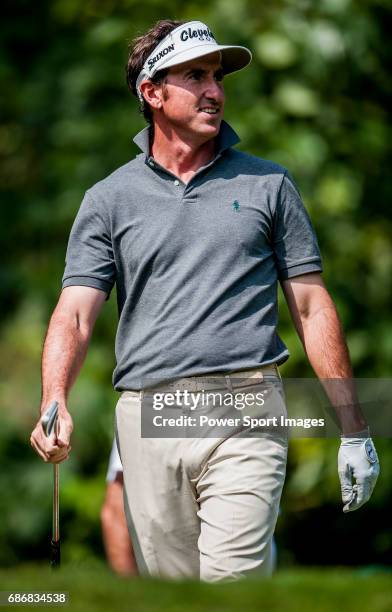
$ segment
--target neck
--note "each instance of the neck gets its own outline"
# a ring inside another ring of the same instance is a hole
[[[196,134],[191,136],[187,133],[186,135],[177,130],[172,127],[163,126],[158,122],[154,120],[153,141],[151,148],[151,154],[158,163],[186,183],[191,179],[198,169],[207,164],[215,157],[215,136],[209,136]]]

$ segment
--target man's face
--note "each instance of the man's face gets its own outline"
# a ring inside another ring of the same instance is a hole
[[[161,117],[173,128],[198,137],[203,136],[207,141],[218,134],[223,116],[225,98],[223,84],[223,72],[219,52],[215,52],[206,56],[192,60],[171,68],[166,76],[162,85],[162,113]]]

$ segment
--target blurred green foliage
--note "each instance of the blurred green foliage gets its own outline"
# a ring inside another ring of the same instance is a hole
[[[317,231],[324,262],[324,278],[342,317],[357,377],[388,377],[392,360],[391,292],[392,278],[391,184],[388,178],[392,137],[387,111],[390,104],[392,81],[389,68],[391,7],[387,0],[277,0],[268,4],[250,0],[213,0],[209,3],[149,0],[142,4],[133,0],[42,0],[37,3],[5,0],[2,5],[0,72],[2,86],[0,135],[1,233],[3,261],[0,271],[1,313],[1,421],[0,426],[1,484],[0,564],[15,564],[20,559],[45,557],[51,521],[50,491],[51,469],[33,454],[27,442],[38,410],[40,395],[40,354],[47,324],[59,294],[67,237],[84,191],[137,153],[131,137],[145,125],[125,84],[126,42],[160,18],[200,19],[208,23],[220,41],[247,45],[255,52],[251,67],[226,79],[226,118],[241,135],[241,149],[286,165],[298,184]],[[341,513],[334,441],[302,440],[292,443],[288,475],[277,534],[282,562],[327,563],[386,563],[392,544],[387,511],[391,498],[392,451],[389,440],[379,440],[382,470],[374,497],[368,507],[346,517]],[[104,492],[104,476],[111,440],[116,396],[110,384],[117,313],[113,296],[100,315],[85,366],[71,396],[70,407],[75,419],[72,459],[61,467],[62,527],[66,543],[66,558],[75,562],[93,553],[100,554],[99,512]],[[282,299],[280,332],[291,352],[291,359],[281,370],[286,377],[312,375]]]

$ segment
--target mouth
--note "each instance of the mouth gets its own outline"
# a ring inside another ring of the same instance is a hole
[[[219,114],[219,110],[221,110],[217,107],[209,106],[199,107],[198,112],[200,112],[205,113],[211,116],[213,116]]]

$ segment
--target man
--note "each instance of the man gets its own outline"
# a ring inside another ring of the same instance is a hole
[[[122,576],[133,576],[137,575],[137,568],[132,545],[129,535],[124,509],[123,494],[123,470],[117,447],[116,440],[114,439],[111,451],[106,479],[107,483],[105,498],[101,511],[101,520],[103,540],[106,554],[109,564],[116,573]]]
[[[277,280],[281,283],[295,325],[313,369],[326,388],[344,434],[339,453],[339,470],[345,511],[357,509],[369,499],[378,473],[377,457],[353,387],[350,360],[334,304],[321,279],[321,258],[313,229],[299,194],[286,170],[276,164],[232,149],[240,139],[223,119],[224,101],[223,76],[247,66],[252,54],[243,47],[218,45],[210,29],[204,23],[163,21],[135,41],[128,60],[127,79],[151,125],[134,138],[142,153],[87,192],[74,224],[68,245],[62,295],[52,317],[44,347],[42,412],[53,398],[60,403],[60,431],[57,439],[45,440],[39,420],[30,441],[44,461],[58,462],[67,458],[73,421],[66,407],[67,395],[81,367],[98,312],[116,281],[119,315],[116,345],[117,364],[113,376],[114,388],[122,392],[116,407],[117,440],[124,471],[125,508],[138,568],[142,574],[173,577],[198,577],[211,582],[251,575],[271,575],[272,541],[286,469],[287,439],[279,432],[219,435],[164,437],[140,435],[154,392],[167,399],[174,392],[201,394],[209,390],[228,391],[233,398],[241,390],[269,392],[267,382],[273,380],[272,405],[283,414],[285,410],[278,366],[288,358],[288,350],[277,334]],[[337,379],[345,384],[337,387],[329,382]]]

